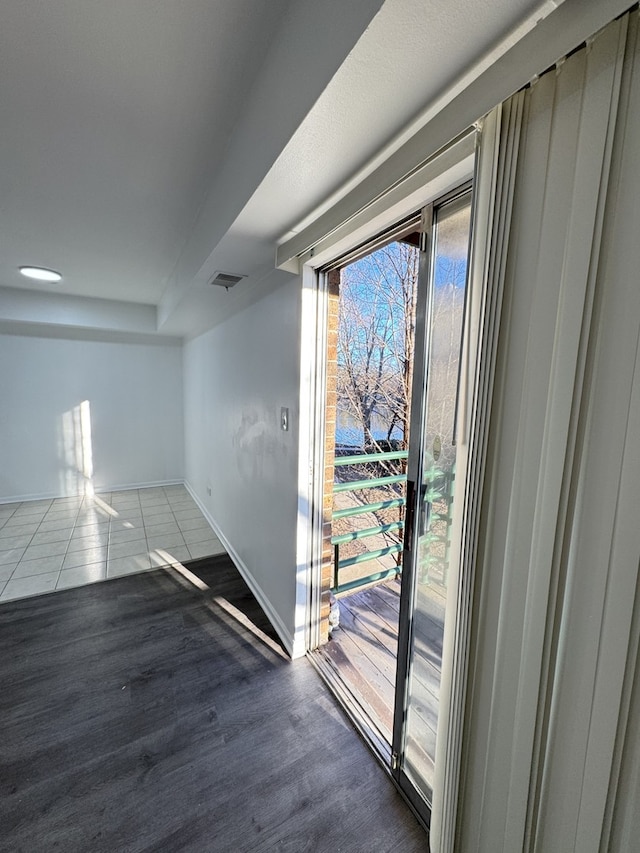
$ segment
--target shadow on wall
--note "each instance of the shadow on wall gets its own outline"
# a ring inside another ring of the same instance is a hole
[[[59,495],[94,495],[93,478],[93,457],[90,400],[85,400],[62,414],[59,427],[58,448],[58,454],[61,462]]]

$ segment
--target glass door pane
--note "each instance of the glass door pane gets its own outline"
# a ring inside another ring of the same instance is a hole
[[[461,380],[461,355],[464,331],[468,251],[471,213],[471,193],[467,192],[428,211],[426,230],[431,232],[431,251],[424,264],[422,288],[418,297],[425,309],[420,312],[416,351],[407,506],[411,519],[406,531],[403,582],[403,606],[401,619],[406,631],[405,642],[406,658],[399,670],[394,737],[395,763],[400,782],[417,791],[421,800],[430,803],[434,784],[445,610],[450,579],[457,568],[451,558],[457,551],[451,535],[455,529],[454,518],[461,502],[464,471],[457,468],[456,437],[458,426],[458,402]]]

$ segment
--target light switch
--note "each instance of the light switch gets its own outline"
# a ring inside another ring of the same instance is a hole
[[[281,407],[281,429],[284,431],[288,431],[289,427],[289,411],[287,407]]]

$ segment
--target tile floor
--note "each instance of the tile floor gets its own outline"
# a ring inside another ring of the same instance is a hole
[[[93,497],[71,497],[0,505],[0,601],[19,598],[81,585],[117,576],[151,569],[177,561],[181,562],[224,552],[224,548],[184,486],[176,485],[99,494]]]

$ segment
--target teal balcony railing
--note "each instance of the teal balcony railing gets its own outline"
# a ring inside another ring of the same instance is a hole
[[[406,482],[406,473],[390,474],[383,476],[373,476],[366,479],[348,480],[334,484],[334,494],[353,492],[370,489],[376,489],[376,500],[360,500],[359,504],[333,509],[332,521],[398,508],[402,517],[397,520],[333,535],[331,541],[334,548],[334,563],[332,591],[337,596],[401,575],[404,520],[402,509],[406,503],[405,497],[396,494],[380,500],[380,490],[389,489]],[[433,576],[446,588],[449,557],[454,470],[445,471],[433,466],[427,473],[430,487],[425,497],[432,506],[429,528],[423,540],[419,561],[419,579],[421,583],[430,583]],[[334,463],[335,467],[407,461],[407,450],[336,457]],[[344,581],[344,569],[380,560],[388,555],[396,558],[395,566]],[[340,557],[341,546],[379,536],[392,540],[387,546],[367,550],[352,556]]]
[[[359,588],[397,576],[401,573],[402,535],[404,519],[399,520],[332,536],[331,542],[334,547],[334,568],[332,592],[337,595],[353,591]],[[396,508],[400,509],[405,506],[406,500],[404,496],[393,496],[388,499],[367,501],[363,501],[354,506],[335,509],[332,514],[332,521]],[[334,494],[359,491],[369,489],[383,490],[406,482],[406,473],[402,473],[336,483],[334,485]],[[337,456],[334,461],[335,467],[371,464],[377,465],[384,462],[405,461],[409,455],[407,450],[348,456]],[[396,566],[347,581],[341,582],[340,575],[347,568],[378,560],[391,555],[396,557]],[[398,540],[385,547],[368,550],[355,555],[340,559],[340,547],[349,543],[386,535],[396,536]]]

